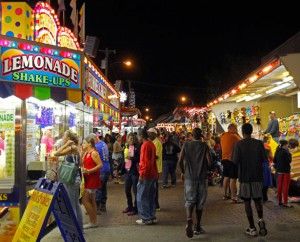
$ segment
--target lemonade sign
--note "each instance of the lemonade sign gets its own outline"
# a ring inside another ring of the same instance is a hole
[[[0,50],[1,63],[0,61],[0,80],[4,81],[17,82],[27,84],[58,87],[78,89],[80,86],[80,54],[74,54],[70,53],[70,58],[61,56],[59,51],[52,51],[57,55],[51,54],[47,55],[38,51],[38,47],[35,47],[33,51],[24,50],[8,47],[2,47]],[[75,55],[76,59],[72,58]]]

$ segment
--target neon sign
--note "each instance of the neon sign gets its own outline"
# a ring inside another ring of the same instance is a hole
[[[78,53],[64,51],[63,49],[38,46],[34,45],[34,42],[20,42],[0,39],[0,80],[14,82],[18,82],[35,85],[51,86],[58,87],[79,89],[81,86],[81,75],[80,71],[81,61],[81,55]]]
[[[38,2],[35,7],[34,9],[35,19],[35,29],[34,33],[35,39],[38,43],[39,42],[47,44],[55,45],[57,44],[56,37],[57,39],[58,28],[60,25],[58,18],[54,11],[48,3],[40,2]]]
[[[57,38],[58,42],[58,46],[63,47],[65,47],[71,49],[80,50],[80,47],[76,37],[74,35],[70,29],[64,27],[60,27],[58,31]]]
[[[102,84],[101,79],[97,78],[93,75],[91,71],[86,71],[86,85],[87,89],[91,91],[95,94],[105,99],[106,99],[107,95],[107,90],[103,82]]]

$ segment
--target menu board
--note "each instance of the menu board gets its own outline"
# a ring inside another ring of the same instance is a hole
[[[15,110],[13,109],[1,109],[0,112],[0,179],[10,178],[14,178],[15,158]]]
[[[45,219],[51,204],[53,198],[53,194],[48,194],[40,191],[34,190],[32,194],[21,221],[16,232],[12,241],[19,241],[33,242],[37,241],[39,236]]]

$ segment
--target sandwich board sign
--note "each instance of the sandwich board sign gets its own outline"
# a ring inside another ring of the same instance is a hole
[[[32,194],[18,228],[13,238],[13,242],[31,242],[40,241],[44,235],[47,222],[51,213],[53,214],[64,241],[81,242],[85,242],[84,238],[71,205],[67,192],[62,183],[57,182],[53,182],[44,178],[40,178]]]

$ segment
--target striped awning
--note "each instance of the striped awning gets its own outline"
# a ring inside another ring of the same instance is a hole
[[[30,97],[34,97],[40,100],[52,99],[58,102],[62,102],[63,101],[68,100],[74,103],[78,103],[83,101],[82,96],[82,90],[68,89],[53,87],[36,86],[25,84],[17,83],[1,82],[0,80],[0,97],[5,98],[14,95],[20,99],[24,100]]]

